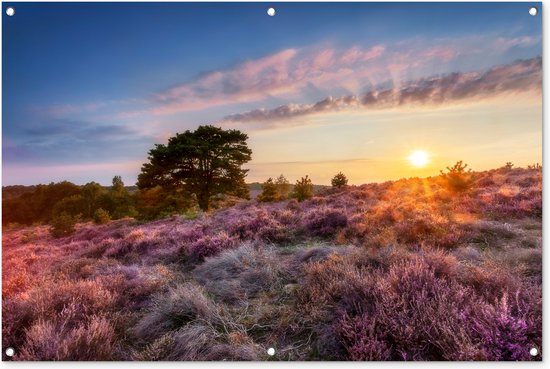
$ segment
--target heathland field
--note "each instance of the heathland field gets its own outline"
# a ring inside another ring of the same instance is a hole
[[[14,347],[18,360],[531,360],[530,347],[541,348],[542,332],[542,171],[537,167],[472,172],[465,188],[453,190],[444,176],[324,189],[300,203],[296,199],[268,202],[244,200],[232,206],[191,216],[178,215],[148,222],[126,218],[101,224],[79,223],[72,235],[54,238],[46,225],[3,228],[2,347]],[[268,348],[275,348],[275,356],[267,355]]]

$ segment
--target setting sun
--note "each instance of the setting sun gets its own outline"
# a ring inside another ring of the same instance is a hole
[[[423,167],[429,162],[429,158],[428,154],[424,151],[420,150],[415,150],[408,158],[408,159],[413,166],[418,167]]]

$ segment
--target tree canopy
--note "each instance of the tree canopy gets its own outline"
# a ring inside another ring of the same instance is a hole
[[[248,135],[237,130],[224,130],[220,128],[208,125],[199,127],[194,131],[187,130],[183,133],[178,133],[169,139],[167,144],[156,144],[154,148],[149,151],[148,163],[143,164],[138,180],[138,186],[140,190],[153,188],[159,186],[168,191],[172,192],[183,191],[196,196],[199,207],[203,210],[208,210],[211,197],[218,194],[227,194],[242,197],[248,197],[248,190],[245,183],[246,174],[248,170],[242,169],[242,165],[251,160],[252,151],[247,146]]]
[[[348,182],[348,180],[346,176],[341,172],[340,172],[334,176],[331,181],[332,186],[338,188],[344,187],[347,186]]]

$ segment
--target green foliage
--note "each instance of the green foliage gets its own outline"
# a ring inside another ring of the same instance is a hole
[[[277,188],[277,195],[279,200],[284,200],[288,198],[289,193],[290,189],[290,185],[288,179],[282,174],[276,179],[275,184]]]
[[[193,198],[181,191],[171,192],[167,191],[160,186],[156,186],[155,188],[143,189],[139,191],[137,199],[137,209],[138,217],[143,220],[152,220],[176,214],[180,214],[191,208],[192,208],[194,202]]]
[[[532,165],[528,165],[527,168],[530,169],[538,170],[542,170],[542,165],[538,164],[540,163],[536,163]]]
[[[310,180],[307,174],[306,176],[297,181],[294,187],[293,196],[295,198],[300,202],[313,197],[313,185],[311,179]]]
[[[53,210],[53,214],[54,216],[58,215],[62,213],[66,213],[72,216],[82,216],[85,209],[85,202],[84,198],[80,195],[72,195],[63,199],[55,204]]]
[[[52,219],[55,204],[67,197],[80,194],[80,187],[67,181],[56,183],[51,183],[47,185],[38,185],[30,192],[25,192],[19,197],[3,199],[2,204],[3,215],[2,220],[3,224],[14,223],[20,223],[29,225],[36,222],[48,222]]]
[[[454,192],[462,192],[466,191],[470,188],[473,183],[473,180],[470,174],[471,170],[466,171],[467,165],[462,162],[463,161],[458,161],[455,165],[451,167],[447,167],[447,173],[440,171],[442,177],[445,181],[446,185],[448,189]]]
[[[137,215],[134,205],[135,202],[133,197],[128,193],[120,176],[114,176],[111,189],[103,198],[103,204],[111,215],[113,219],[119,219],[128,216],[132,217]]]
[[[271,178],[262,184],[262,193],[258,196],[257,200],[261,202],[271,202],[284,200],[288,198],[290,187],[289,181],[281,174],[275,181]]]
[[[502,168],[506,170],[510,170],[513,169],[514,165],[512,162],[506,162],[506,163]]]
[[[50,223],[50,232],[53,236],[57,238],[66,236],[72,234],[75,230],[75,226],[78,220],[78,217],[69,214],[65,212],[63,212],[53,217]]]
[[[158,144],[149,152],[148,163],[143,164],[141,172],[138,178],[138,186],[139,190],[150,189],[159,186],[167,193],[175,193],[179,191],[195,195],[200,208],[206,212],[209,208],[211,198],[219,193],[248,198],[248,189],[245,183],[246,170],[240,167],[251,159],[251,152],[246,143],[248,136],[237,130],[225,130],[212,126],[201,126],[196,130],[177,134],[169,139],[167,145]]]
[[[4,198],[2,203],[3,213],[3,225],[16,222],[29,225],[35,223],[49,223],[53,217],[65,212],[72,216],[79,216],[83,219],[93,219],[95,211],[100,208],[107,211],[116,219],[128,216],[132,217],[138,215],[135,209],[136,203],[136,196],[128,193],[120,176],[115,176],[112,188],[108,192],[106,188],[95,182],[90,182],[81,187],[69,182],[51,183],[47,185],[40,185],[32,187],[27,191],[16,189],[23,194],[12,198]]]
[[[96,224],[103,224],[108,223],[111,219],[109,213],[105,210],[101,208],[98,208],[94,213],[93,219]]]
[[[120,194],[127,193],[127,192],[124,186],[124,182],[122,180],[121,176],[117,175],[113,177],[112,182],[111,192]]]
[[[193,209],[187,209],[183,214],[184,218],[187,220],[194,220],[198,218],[198,212]]]
[[[258,201],[263,202],[273,202],[278,200],[278,195],[277,186],[274,182],[272,178],[270,178],[265,182],[263,183],[262,188],[262,192],[258,197]]]
[[[99,184],[95,182],[91,182],[84,185],[81,189],[81,195],[84,200],[84,204],[83,215],[86,219],[92,218],[96,210],[100,208],[100,202],[102,198],[106,193],[106,190]]]
[[[26,193],[31,193],[35,191],[37,186],[12,185],[8,185],[10,186],[2,186],[2,200],[10,199],[12,198],[16,198]]]
[[[348,182],[348,180],[346,176],[341,172],[337,173],[332,179],[331,183],[333,187],[335,187],[339,188],[347,186]]]

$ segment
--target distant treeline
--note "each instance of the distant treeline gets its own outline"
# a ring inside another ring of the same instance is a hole
[[[102,186],[94,181],[81,186],[65,181],[46,185],[26,186],[7,186],[2,189],[2,224],[17,223],[22,224],[49,223],[54,217],[63,213],[82,219],[92,219],[98,210],[108,213],[111,219],[116,219],[128,216],[137,216],[138,196],[135,186],[125,187],[120,176],[115,176],[111,187]]]
[[[38,186],[46,186],[44,185],[27,185],[29,186],[21,185],[11,185],[7,186],[2,186],[2,200],[16,198],[26,193],[31,193],[35,191]],[[128,192],[132,193],[137,191],[137,186],[125,186],[125,188]],[[106,191],[110,190],[113,186],[102,186]],[[50,185],[54,185],[55,183],[51,181]]]
[[[138,190],[137,186],[125,186],[120,177],[115,175],[112,186],[103,186],[95,182],[91,182],[84,185],[77,185],[67,181],[55,183],[26,186],[22,185],[2,186],[2,223],[6,225],[12,223],[30,225],[34,223],[50,223],[55,216],[66,213],[81,220],[89,220],[97,218],[98,214],[108,214],[109,219],[117,219],[128,216],[146,220],[161,218],[172,214],[191,213],[196,210],[196,202],[187,195],[175,193],[168,194],[160,188]],[[252,199],[257,198],[262,191],[263,184],[255,182],[247,185]],[[230,206],[231,199],[224,198],[214,203],[214,207],[220,207],[225,205],[224,200]],[[312,185],[315,192],[328,187],[320,185]],[[294,185],[289,185],[289,190],[292,191]]]

